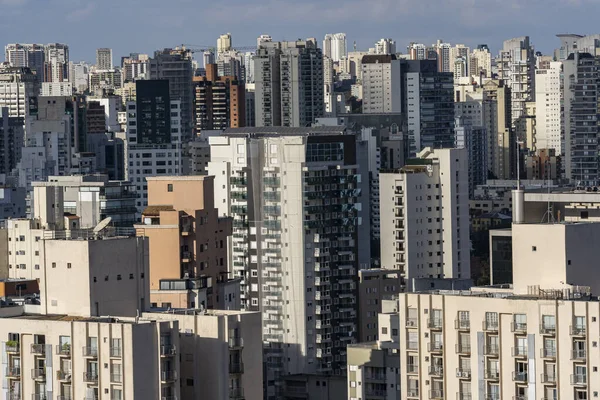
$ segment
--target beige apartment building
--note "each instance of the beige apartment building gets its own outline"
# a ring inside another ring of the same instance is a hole
[[[207,294],[205,302],[199,295],[199,290],[227,280],[228,265],[227,258],[227,241],[232,231],[231,219],[218,216],[218,211],[214,204],[214,176],[186,176],[170,177],[148,177],[148,207],[142,212],[142,224],[136,226],[137,235],[148,237],[150,244],[149,254],[150,274],[150,302],[157,307],[190,308],[217,308],[224,299],[219,297],[216,290],[211,294]]]
[[[0,370],[0,377],[4,383],[1,391],[3,399],[12,400],[32,399],[37,400],[53,399],[66,400],[76,399],[93,400],[159,399],[172,400],[180,398],[179,365],[177,321],[120,320],[106,317],[90,318],[56,315],[24,315],[22,307],[0,307],[0,337],[3,366]]]
[[[214,310],[198,311],[186,310],[181,312],[145,313],[143,318],[158,321],[171,321],[178,326],[180,334],[181,362],[181,399],[196,399],[263,400],[263,369],[261,315],[257,312]]]

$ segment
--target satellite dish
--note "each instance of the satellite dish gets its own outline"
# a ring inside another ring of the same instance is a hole
[[[97,234],[99,233],[109,225],[112,219],[111,217],[108,217],[104,219],[93,229],[93,233]]]

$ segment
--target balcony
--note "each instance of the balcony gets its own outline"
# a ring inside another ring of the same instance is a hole
[[[46,369],[44,368],[37,368],[31,370],[32,379],[36,380],[40,380],[45,381],[46,377]]]
[[[230,363],[229,366],[229,373],[232,374],[239,374],[243,373],[244,369],[243,363]]]
[[[512,375],[513,381],[518,382],[527,382],[528,376],[527,372],[521,372],[513,371]]]
[[[98,351],[97,347],[85,346],[82,349],[83,355],[84,357],[93,358],[97,358],[98,356]]]
[[[97,384],[98,382],[98,376],[97,372],[84,372],[83,375],[83,381],[89,383],[93,384]]]
[[[193,258],[193,255],[188,251],[182,251],[181,254],[181,261],[185,263],[186,263],[190,262]]]
[[[234,400],[239,400],[244,399],[244,397],[243,388],[239,387],[237,388],[230,388],[229,391],[229,399]]]
[[[410,341],[408,342],[407,343],[407,349],[410,350],[418,350],[419,346],[418,347],[418,342],[414,341]]]
[[[45,348],[46,350],[46,345],[44,344],[31,344],[31,353],[37,355],[45,355],[46,353]]]
[[[499,348],[498,345],[494,345],[490,344],[484,346],[484,354],[488,356],[498,356],[499,352]]]
[[[428,328],[435,330],[441,330],[443,325],[443,320],[440,318],[432,318],[428,320]]]
[[[70,371],[57,370],[56,373],[57,380],[66,382],[70,382],[72,378],[72,372]]]
[[[557,326],[548,324],[549,325],[541,324],[540,325],[540,334],[545,335],[555,335],[556,333],[556,327]]]
[[[243,348],[243,338],[237,337],[230,337],[228,341],[228,345],[230,349],[234,349]]]
[[[431,352],[442,352],[443,350],[443,343],[441,342],[432,342],[428,343],[428,351]]]
[[[490,380],[499,380],[499,370],[497,369],[486,369],[484,373],[485,379]]]
[[[6,378],[13,379],[20,379],[21,374],[21,370],[20,367],[7,367],[6,372]]]
[[[122,383],[122,375],[119,373],[111,373],[110,378],[110,382],[113,383]]]
[[[456,344],[456,353],[459,354],[470,354],[471,352],[471,348],[470,343],[458,343],[460,344]]]
[[[122,351],[121,347],[111,347],[110,350],[110,357],[115,358],[121,358],[122,356]]]
[[[456,371],[456,376],[457,378],[470,379],[471,377],[471,372],[470,368],[457,368]]]
[[[483,322],[482,326],[484,331],[497,332],[498,330],[498,321],[483,321]]]
[[[175,346],[169,344],[167,345],[161,345],[160,348],[160,355],[163,357],[168,357],[173,356],[176,354],[176,350]]]
[[[574,360],[585,360],[586,358],[586,350],[584,349],[575,349],[577,350],[572,350],[572,355],[571,359]]]
[[[548,384],[552,384],[556,383],[556,376],[553,372],[553,374],[542,374],[541,377],[541,382],[544,383]]]
[[[444,394],[443,389],[433,389],[435,390],[430,390],[430,394],[429,398],[432,399],[442,399],[444,398]]]
[[[368,388],[365,391],[365,395],[366,393],[367,397],[380,397],[385,398],[387,394],[387,391],[384,389]]]
[[[512,348],[512,356],[515,357],[527,357],[528,351],[528,350],[527,346],[517,346]]]
[[[164,370],[166,371],[161,371],[161,381],[166,383],[167,382],[173,382],[177,380],[177,371],[171,370]]]
[[[15,341],[9,341],[5,343],[5,348],[7,353],[20,353],[20,343]]]
[[[457,400],[472,400],[472,394],[470,393],[457,393]]]
[[[468,319],[456,319],[455,322],[455,329],[459,330],[463,330],[466,331],[470,330],[470,320]]]
[[[406,373],[409,374],[418,374],[419,370],[419,368],[417,364],[407,364],[406,369]]]
[[[586,326],[576,325],[570,327],[570,331],[572,336],[585,336],[586,334]]]
[[[429,375],[432,376],[443,376],[443,367],[441,366],[430,366],[429,369]]]
[[[541,351],[541,357],[544,358],[556,358],[556,348],[542,348]]]
[[[516,395],[518,396],[513,396],[513,400],[526,400],[528,399],[527,395]]]
[[[571,377],[571,384],[574,385],[587,385],[587,374],[572,374]]]
[[[418,326],[418,319],[416,318],[409,318],[407,319],[406,320],[406,327],[415,328]]]
[[[519,333],[526,333],[527,331],[527,323],[526,323],[515,322],[511,323],[511,328],[512,332]]]
[[[409,388],[406,392],[407,399],[408,398],[419,398],[419,390],[417,389],[411,389]]]
[[[32,394],[32,400],[46,400],[48,399],[46,394],[44,393],[35,393],[37,394]]]
[[[57,398],[57,400],[73,400],[72,396],[70,394],[68,395],[59,395]]]
[[[71,355],[71,345],[66,343],[61,345],[56,345],[56,354],[60,356],[66,357],[70,357]]]
[[[485,400],[500,400],[500,395],[497,393],[489,393],[485,395]]]

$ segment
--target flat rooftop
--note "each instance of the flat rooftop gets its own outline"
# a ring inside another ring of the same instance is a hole
[[[345,126],[319,126],[317,127],[257,127],[235,128],[229,128],[224,130],[222,135],[236,137],[249,135],[254,137],[267,136],[301,136],[324,135],[343,135],[347,132]]]

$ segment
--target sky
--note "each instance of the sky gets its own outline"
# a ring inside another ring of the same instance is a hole
[[[487,44],[495,55],[502,46],[502,41],[513,37],[529,35],[536,49],[548,55],[559,45],[556,33],[594,34],[600,31],[597,20],[600,10],[600,0],[301,0],[57,0],[0,0],[0,37],[4,43],[65,43],[70,46],[70,60],[95,62],[95,48],[108,47],[113,49],[114,64],[119,64],[121,56],[134,52],[152,54],[156,49],[184,44],[215,47],[219,34],[231,32],[234,46],[255,46],[259,34],[269,34],[276,40],[294,40],[298,38],[316,37],[320,41],[326,33],[346,32],[350,51],[355,40],[359,50],[370,48],[379,38],[388,37],[397,41],[397,51],[406,52],[406,46],[413,41],[429,45],[440,39],[453,44],[462,43],[473,47],[482,43]]]

